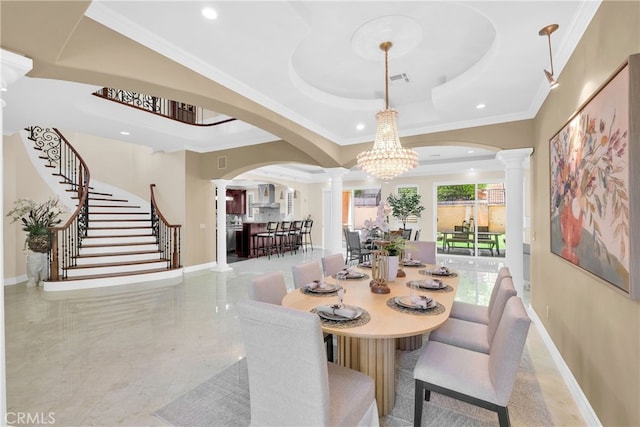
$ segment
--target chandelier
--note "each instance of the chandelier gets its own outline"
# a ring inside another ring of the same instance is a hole
[[[380,49],[385,52],[385,109],[376,113],[377,127],[373,148],[357,155],[357,165],[364,171],[385,181],[389,181],[395,177],[404,173],[418,165],[418,155],[415,150],[403,148],[399,140],[396,121],[397,111],[389,108],[388,83],[388,52],[392,45],[391,41],[380,43]]]

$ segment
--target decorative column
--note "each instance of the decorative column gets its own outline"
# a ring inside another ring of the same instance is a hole
[[[232,181],[223,179],[212,180],[216,186],[216,234],[217,238],[216,261],[217,259],[216,266],[212,269],[215,271],[229,271],[233,269],[227,264],[226,258],[227,254],[226,229],[226,191],[227,185]]]
[[[0,84],[2,90],[8,89],[11,85],[21,78],[32,69],[33,64],[31,59],[19,55],[12,52],[0,49],[1,70],[0,75],[1,79]],[[5,346],[6,334],[5,336],[4,285],[0,291],[0,419],[3,425],[6,421],[7,410],[6,395],[6,367]],[[2,200],[4,200],[3,186],[4,176],[3,159],[1,145],[0,147],[0,194]],[[4,135],[3,126],[3,111],[0,110],[0,135]],[[4,243],[4,226],[0,223],[0,241]],[[0,277],[4,278],[4,263],[0,259]],[[5,109],[6,104],[5,100],[0,98],[1,109]],[[0,258],[3,254],[3,249],[0,249]]]
[[[503,150],[497,153],[496,158],[504,163],[505,167],[506,209],[506,249],[505,264],[509,268],[518,295],[523,295],[524,289],[523,242],[524,218],[524,182],[523,169],[533,151],[532,147],[523,149]]]
[[[347,174],[350,170],[340,167],[327,169],[325,171],[330,177],[330,188],[331,192],[330,199],[331,203],[330,210],[330,214],[323,219],[324,226],[327,231],[326,236],[328,237],[325,249],[329,250],[332,253],[340,253],[343,251],[342,244],[342,238],[343,234],[342,225],[342,204],[343,176]]]

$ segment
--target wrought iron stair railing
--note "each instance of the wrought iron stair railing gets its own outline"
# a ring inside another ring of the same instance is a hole
[[[33,141],[36,148],[41,151],[40,157],[46,162],[48,167],[58,169],[54,174],[62,179],[61,183],[69,185],[72,190],[77,192],[78,204],[76,209],[63,225],[48,228],[51,234],[50,267],[50,273],[49,280],[56,281],[61,280],[60,273],[66,272],[68,267],[75,265],[75,261],[82,243],[82,239],[87,235],[89,216],[89,204],[90,172],[86,163],[79,154],[56,128],[45,128],[38,126],[33,126],[25,129],[29,132],[28,139]]]
[[[181,267],[181,261],[180,257],[181,249],[181,238],[180,233],[181,229],[181,225],[170,224],[166,219],[160,210],[157,204],[154,191],[155,184],[150,184],[151,214],[152,232],[156,239],[160,251],[162,259],[166,259],[168,263],[168,269],[176,269]]]
[[[212,122],[207,121],[207,110],[197,106],[176,101],[125,90],[105,87],[93,93],[93,95],[102,98],[161,116],[184,123],[197,126],[215,126],[237,120],[234,117]]]

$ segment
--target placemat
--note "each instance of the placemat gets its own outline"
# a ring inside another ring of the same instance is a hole
[[[449,274],[440,274],[436,272],[435,274],[431,271],[433,270],[428,270],[424,269],[426,270],[419,270],[419,274],[432,276],[439,277],[456,277],[459,275],[458,274],[454,272],[450,272]]]
[[[327,292],[314,292],[308,289],[304,286],[300,288],[299,287],[300,292],[306,295],[312,296],[315,297],[334,297],[337,295],[337,291],[343,287],[339,285],[338,285],[335,291]]]
[[[362,273],[362,277],[356,276],[347,276],[340,280],[365,280],[370,278],[370,276],[366,274]],[[331,276],[331,277],[337,280],[337,274],[335,274]]]
[[[449,292],[453,291],[453,288],[449,285],[445,284],[445,287],[436,289],[421,287],[419,287],[419,290],[434,292],[440,292],[442,293]],[[411,282],[414,282],[412,281],[407,281],[406,286],[410,288],[411,288]]]
[[[394,299],[396,297],[391,297],[393,298],[388,299],[386,303],[387,306],[392,309],[400,312],[415,315],[437,315],[441,314],[445,312],[444,306],[440,303],[436,301],[437,305],[434,309],[414,309],[401,306],[396,303]]]
[[[341,321],[337,321],[326,319],[320,316],[319,317],[323,325],[338,329],[343,329],[361,326],[367,324],[371,319],[370,314],[363,308],[359,307],[362,311],[362,315],[356,319],[350,320]],[[317,310],[314,308],[309,311],[317,314]]]

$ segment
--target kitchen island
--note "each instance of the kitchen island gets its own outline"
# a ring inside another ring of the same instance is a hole
[[[254,240],[253,235],[257,233],[266,231],[267,223],[265,222],[246,222],[242,224],[242,228],[235,231],[236,245],[236,253],[237,257],[252,258],[256,257],[255,243]]]

